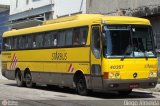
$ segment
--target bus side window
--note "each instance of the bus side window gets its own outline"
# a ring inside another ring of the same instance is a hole
[[[81,45],[85,45],[87,40],[88,31],[88,27],[82,27],[84,28],[80,28],[80,32],[81,40]]]
[[[63,30],[59,32],[58,39],[58,46],[62,47],[65,46],[65,31]],[[54,42],[55,42],[55,41],[54,40]]]
[[[35,37],[37,36],[33,35],[32,36],[32,48],[36,48],[36,42]]]
[[[38,33],[40,34],[36,34],[35,37],[35,45],[33,45],[37,48],[39,48],[43,47],[43,33]]]
[[[44,38],[44,47],[50,47],[51,46],[51,42],[52,32],[46,32]]]
[[[33,48],[33,36],[31,35],[27,35],[26,38],[26,43],[27,43],[25,47],[25,48],[29,49]]]
[[[25,37],[24,36],[20,36],[18,40],[18,49],[24,49],[25,47]]]
[[[99,27],[95,26],[93,26],[92,29],[92,51],[96,58],[100,58],[100,31]]]
[[[73,40],[73,45],[75,46],[80,45],[80,28],[76,28],[74,29]]]
[[[73,30],[71,29],[69,29],[65,31],[66,39],[65,38],[66,42],[66,46],[71,46],[72,44],[73,32]]]
[[[18,49],[18,37],[13,37],[13,49]]]
[[[52,48],[52,46],[56,47],[57,45],[58,40],[57,42],[57,36],[58,32],[57,31],[53,31],[52,33],[51,31],[51,35],[50,39],[51,37],[50,41],[51,39],[50,43],[51,41],[50,45]]]
[[[7,50],[8,45],[7,40],[7,38],[3,38],[3,50]]]
[[[3,49],[6,50],[11,50],[11,38],[4,38],[3,41]]]
[[[24,40],[24,49],[28,49],[28,42],[27,37],[28,37],[30,36],[25,36],[27,35],[23,36]]]

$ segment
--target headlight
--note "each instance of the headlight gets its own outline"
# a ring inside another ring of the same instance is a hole
[[[149,77],[157,77],[157,72],[150,72],[149,75]]]
[[[153,74],[154,77],[157,77],[157,73],[155,71]]]
[[[113,78],[114,77],[114,73],[109,73],[109,78]]]
[[[109,73],[109,78],[112,79],[116,79],[120,78],[120,73],[118,72],[113,72]]]
[[[153,72],[150,72],[150,77],[154,76],[153,75]]]
[[[116,73],[115,76],[117,78],[121,75],[118,73]]]

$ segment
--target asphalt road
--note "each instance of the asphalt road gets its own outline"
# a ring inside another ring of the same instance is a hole
[[[31,88],[19,87],[16,86],[16,82],[15,81],[11,81],[4,79],[0,79],[0,106],[160,106],[160,95],[151,93],[152,92],[146,92],[142,90],[137,90],[132,93],[128,96],[121,96],[116,93],[117,92],[98,93],[94,92],[87,96],[83,96],[77,95],[75,91],[71,89],[54,87],[50,88],[49,88],[44,85],[40,85],[35,88]]]

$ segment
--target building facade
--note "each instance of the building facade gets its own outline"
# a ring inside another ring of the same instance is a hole
[[[86,11],[86,6],[83,5],[86,4],[85,0],[68,0],[70,1],[64,0],[11,0],[10,13],[10,18],[9,20],[11,29],[17,29],[34,26],[41,24],[43,20],[48,20],[59,17],[63,15],[70,14],[68,13],[73,13],[82,11]]]
[[[53,17],[53,7],[54,5],[53,0],[11,0],[10,7],[10,16],[9,20],[10,28],[13,29],[18,29],[28,27],[34,26],[38,25],[42,23],[42,21],[49,19],[52,19]]]
[[[9,20],[11,28],[13,28],[17,29],[27,27],[38,25],[42,23],[42,21],[52,19],[63,16],[75,13],[95,13],[109,15],[118,15],[133,16],[146,18],[150,20],[156,37],[158,49],[160,49],[160,29],[159,31],[160,23],[160,19],[159,21],[160,15],[160,0],[11,0],[11,5],[10,18]]]
[[[87,0],[86,13],[99,13],[109,15],[121,15],[130,16],[141,17],[146,18],[150,20],[153,27],[153,30],[156,37],[157,45],[158,49],[160,49],[160,29],[159,31],[160,25],[160,0]]]
[[[2,34],[9,29],[8,25],[6,24],[8,24],[9,16],[9,5],[10,1],[8,0],[0,0],[0,52],[2,48],[1,49],[2,45],[1,47],[2,43]]]

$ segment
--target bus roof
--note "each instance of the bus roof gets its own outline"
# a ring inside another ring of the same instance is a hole
[[[59,29],[61,29],[75,27],[88,25],[101,23],[103,19],[106,23],[107,24],[127,24],[144,25],[150,25],[150,24],[149,20],[141,18],[134,17],[122,16],[107,16],[99,14],[80,14],[76,15],[63,17],[56,19],[43,22],[43,24],[39,26],[27,28],[23,29],[15,30],[8,31],[3,34],[3,37],[7,37],[17,35],[22,35],[31,33],[35,33],[49,31]]]

